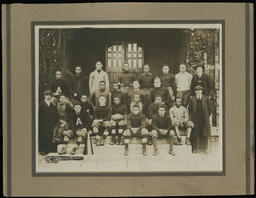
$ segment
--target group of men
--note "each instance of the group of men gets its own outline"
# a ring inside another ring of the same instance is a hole
[[[181,64],[179,68],[180,72],[175,75],[170,72],[169,65],[165,64],[162,67],[162,75],[156,76],[150,72],[150,67],[148,64],[144,65],[142,74],[138,76],[130,70],[130,67],[126,62],[123,67],[123,71],[116,81],[110,83],[108,75],[103,69],[103,64],[99,61],[96,63],[96,67],[87,80],[82,73],[82,69],[79,65],[75,69],[75,77],[70,83],[62,78],[62,72],[59,70],[56,71],[55,79],[49,84],[49,88],[43,92],[44,98],[39,107],[39,153],[44,154],[55,151],[58,144],[68,144],[70,140],[74,140],[76,145],[73,149],[71,154],[74,154],[81,144],[86,143],[87,133],[95,135],[97,147],[103,145],[107,136],[111,136],[111,144],[124,145],[125,148],[124,155],[128,155],[130,138],[135,136],[141,138],[142,146],[142,154],[147,155],[146,146],[153,144],[153,155],[158,155],[158,139],[162,137],[167,137],[170,146],[169,155],[175,155],[173,145],[183,145],[180,133],[181,129],[186,130],[186,139],[185,144],[192,145],[192,153],[207,151],[208,137],[210,134],[210,121],[209,117],[212,111],[212,105],[210,102],[209,97],[215,93],[214,85],[209,76],[204,73],[204,65],[195,66],[196,76],[188,72],[185,64]],[[63,147],[59,154],[66,154],[66,147]]]

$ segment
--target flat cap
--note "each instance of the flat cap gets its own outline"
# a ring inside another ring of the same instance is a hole
[[[46,90],[42,93],[45,95],[52,95],[52,91],[50,90]]]

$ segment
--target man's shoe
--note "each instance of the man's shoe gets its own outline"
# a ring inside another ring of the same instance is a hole
[[[173,149],[170,149],[169,152],[170,155],[175,156],[175,153]]]
[[[114,137],[111,137],[111,140],[110,145],[114,145]]]
[[[187,145],[191,145],[191,143],[189,139],[190,138],[186,138],[186,140],[185,144]]]
[[[125,145],[125,150],[124,155],[127,156],[128,154],[128,145]]]
[[[183,139],[179,138],[175,140],[174,144],[177,145],[182,145],[182,140]]]
[[[101,139],[100,144],[102,146],[104,146],[105,142],[105,139]]]
[[[100,146],[100,140],[97,140],[96,145],[96,146]]]
[[[156,149],[158,148],[154,149],[153,154],[155,157],[158,153],[158,149]]]
[[[147,155],[146,150],[146,146],[145,144],[142,148],[142,153],[145,157]]]
[[[75,153],[78,147],[74,147],[71,152],[71,155],[75,155]]]

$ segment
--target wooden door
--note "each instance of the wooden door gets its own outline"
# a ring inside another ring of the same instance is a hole
[[[144,63],[144,52],[142,43],[134,42],[117,41],[112,43],[111,43],[106,46],[105,54],[106,60],[106,72],[108,72],[110,80],[110,83],[116,80],[118,80],[118,77],[122,71],[123,65],[124,63],[128,63],[130,67],[132,72],[135,72],[139,77],[139,75],[142,71],[142,70]]]

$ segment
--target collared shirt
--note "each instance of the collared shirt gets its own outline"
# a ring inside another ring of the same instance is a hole
[[[193,75],[186,71],[183,73],[181,73],[181,72],[175,75],[175,79],[177,87],[177,91],[185,91],[190,90],[191,82]]]
[[[48,107],[49,107],[51,102],[47,100],[44,100]]]
[[[104,71],[102,70],[99,72],[96,70],[94,71],[90,74],[89,81],[89,90],[91,94],[94,90],[95,90],[99,88],[99,85],[100,81],[105,81],[106,83],[106,87],[109,88],[109,79],[108,74]]]

